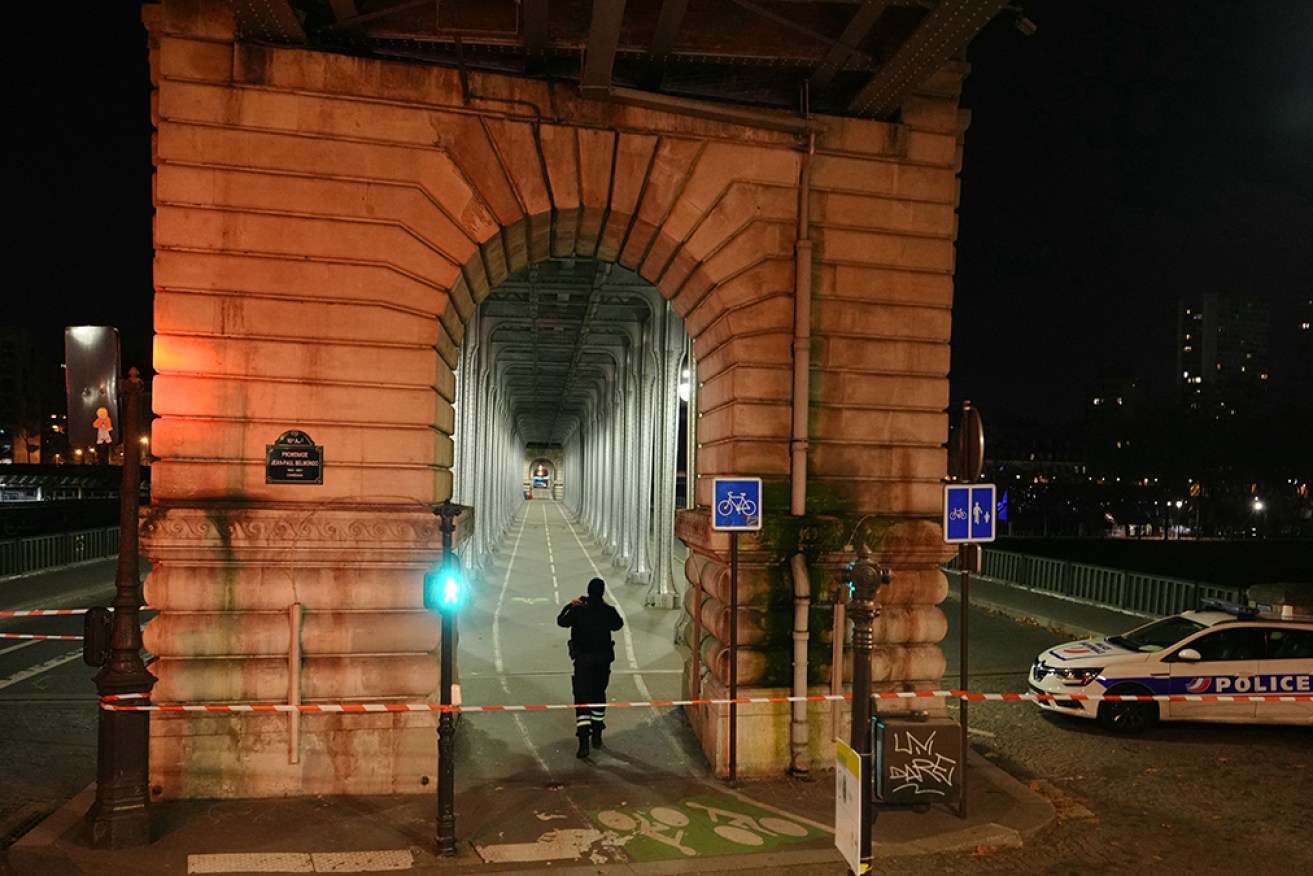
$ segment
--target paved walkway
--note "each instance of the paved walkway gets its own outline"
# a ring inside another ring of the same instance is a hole
[[[456,823],[456,858],[435,857],[436,800],[431,792],[396,797],[164,802],[152,806],[153,841],[148,847],[112,852],[90,849],[83,817],[95,795],[90,788],[11,847],[6,865],[17,874],[141,874],[318,872],[511,873],[727,873],[744,871],[842,873],[846,868],[834,846],[834,773],[819,770],[814,778],[743,779],[735,789],[710,775],[682,713],[675,709],[612,709],[606,747],[586,760],[575,759],[570,712],[462,714],[457,738]],[[459,662],[465,704],[568,703],[569,684],[563,632],[554,627],[556,609],[595,574],[617,582],[622,578],[556,502],[534,500],[523,507],[494,568],[488,570],[463,623]],[[980,757],[968,762],[968,819],[946,804],[922,813],[903,810],[881,812],[874,830],[877,860],[935,852],[1018,846],[1054,821],[1054,809],[1047,800]],[[643,609],[644,588],[615,585],[609,593],[627,619],[610,693],[614,700],[675,699],[679,693],[679,657],[669,647],[677,613]],[[972,578],[972,602],[1073,630],[1110,632],[1134,626],[1134,618]]]

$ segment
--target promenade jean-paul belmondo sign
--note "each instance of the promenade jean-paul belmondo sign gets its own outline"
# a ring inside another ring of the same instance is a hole
[[[273,445],[266,445],[266,483],[309,484],[323,484],[323,448],[315,444],[306,433],[296,430],[289,430],[280,435]]]

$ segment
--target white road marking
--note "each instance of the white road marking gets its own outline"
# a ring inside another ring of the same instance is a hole
[[[38,644],[38,640],[32,640],[30,641],[25,641],[19,644],[11,646],[6,648],[0,649],[0,655],[6,654],[17,650]]]
[[[485,863],[529,862],[581,858],[586,851],[607,837],[603,832],[595,829],[563,829],[546,832],[535,842],[476,846],[476,850]]]
[[[500,588],[498,598],[493,614],[493,623],[492,632],[493,636],[494,664],[498,673],[504,672],[504,660],[501,646],[500,627],[500,620],[506,597],[511,572],[518,553],[524,529],[524,519],[520,518],[518,528]]]
[[[612,600],[624,623],[622,638],[625,644],[626,658],[631,668],[637,671],[639,668],[634,649],[629,620],[619,599]],[[596,577],[603,578],[602,572],[593,560],[592,556],[584,545],[575,528],[563,510],[558,509],[569,530],[577,543],[581,552],[593,570]],[[635,679],[641,695],[644,700],[652,699],[650,693],[643,682],[639,674]]]
[[[626,654],[633,676],[634,683],[642,701],[649,701],[654,699],[643,677],[643,671],[639,666],[634,649],[630,623],[619,600],[615,599],[616,607],[626,625],[622,628]],[[558,505],[562,518],[579,547],[581,552],[598,577],[602,577],[602,573],[593,560],[592,556],[584,545],[575,527],[562,508]],[[693,766],[678,740],[666,729],[665,734],[672,750],[686,769],[691,771]],[[653,715],[660,715],[658,707],[649,707]]]
[[[413,854],[408,850],[381,850],[357,852],[317,852],[196,854],[188,856],[188,874],[259,873],[358,873],[409,870],[414,866]]]
[[[58,667],[71,661],[83,657],[80,649],[55,658],[51,659],[10,676],[0,680],[0,690],[8,687]]]
[[[500,684],[509,702],[512,696],[500,642],[500,621],[511,574],[524,532],[526,514],[517,516],[519,525],[502,581],[497,603],[493,615],[493,635],[494,663],[499,679]],[[531,752],[545,774],[554,779],[554,773],[538,749],[534,744],[520,714],[515,713],[513,719],[525,745],[525,749]]]

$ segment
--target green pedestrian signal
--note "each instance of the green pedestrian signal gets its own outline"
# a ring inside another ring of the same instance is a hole
[[[463,602],[464,592],[463,576],[458,562],[453,558],[445,563],[436,571],[426,575],[424,581],[424,605],[426,609],[447,612],[458,610]]]

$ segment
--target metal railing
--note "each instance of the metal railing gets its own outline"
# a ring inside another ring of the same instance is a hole
[[[1238,603],[1243,601],[1243,588],[1226,587],[1203,582],[1152,575],[1052,558],[988,549],[983,549],[981,561],[982,574],[995,580],[1083,602],[1145,615],[1164,616],[1200,607],[1201,599],[1207,597]],[[958,563],[955,559],[945,567],[956,570]]]
[[[8,576],[90,560],[116,556],[119,551],[119,526],[107,528],[76,531],[11,539],[0,541],[0,576]]]

